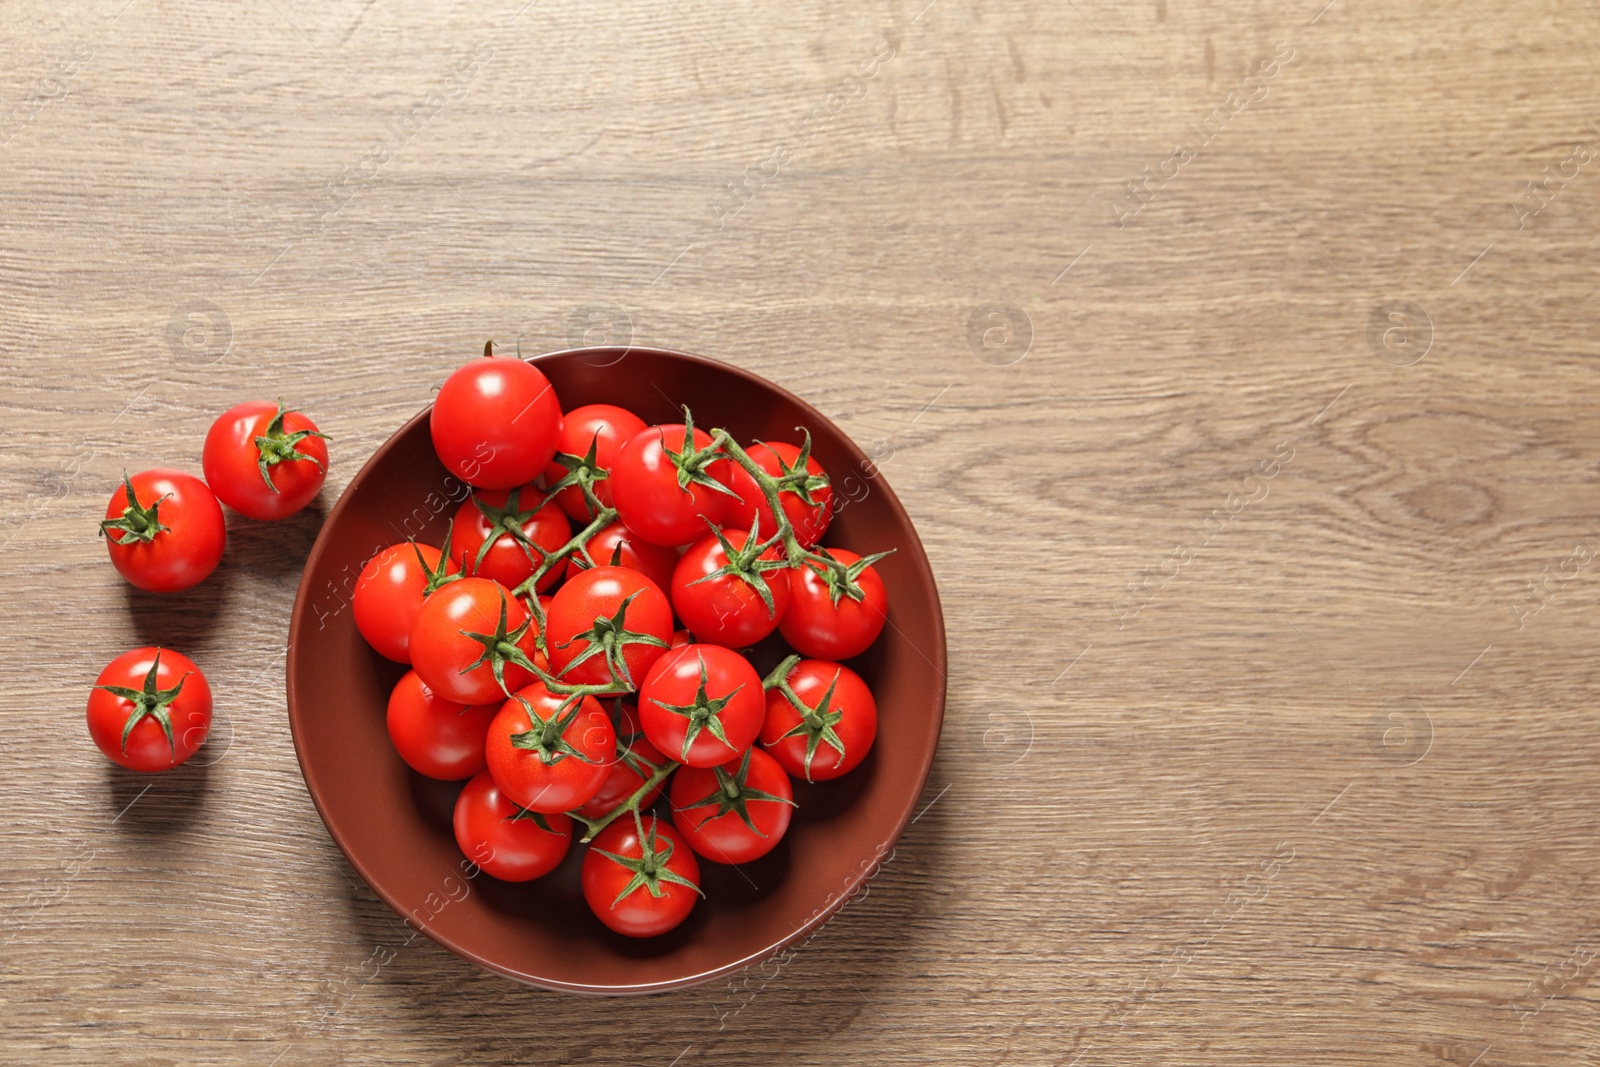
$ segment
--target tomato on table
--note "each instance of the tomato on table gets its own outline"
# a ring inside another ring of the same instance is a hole
[[[858,766],[873,746],[877,729],[877,706],[869,687],[854,670],[833,662],[791,656],[767,678],[766,713],[759,740],[789,775],[811,781],[835,779]]]
[[[731,648],[743,648],[755,644],[776,630],[790,603],[790,573],[778,544],[761,551],[759,519],[756,531],[719,529],[691,545],[676,564],[670,585],[670,598],[677,616],[699,641]]]
[[[225,517],[215,496],[202,480],[180,471],[160,468],[125,477],[123,485],[112,494],[100,526],[113,566],[134,586],[154,593],[176,592],[192,587],[211,574],[222,558],[226,537]]]
[[[327,436],[319,431],[315,423],[300,412],[284,408],[280,402],[248,401],[229,409],[212,424],[204,441],[202,462],[205,479],[221,502],[251,519],[278,520],[300,511],[314,498],[326,479],[328,460]]]
[[[680,763],[696,767],[712,767],[737,758],[755,741],[764,718],[765,706],[761,680],[751,663],[738,653],[717,645],[696,644],[669,651],[652,668],[639,692],[639,716],[645,734],[657,749]]]
[[[810,548],[820,542],[832,520],[833,491],[827,473],[810,455],[810,439],[809,434],[801,447],[782,442],[762,442],[751,446],[745,452],[763,471],[780,481],[779,502],[796,538],[803,547]],[[729,476],[729,486],[738,496],[726,503],[725,520],[728,525],[746,529],[758,521],[763,529],[771,532],[777,530],[777,520],[764,494],[753,476],[736,462]]]
[[[636,820],[621,817],[597,835],[583,858],[581,879],[584,896],[594,914],[610,929],[622,935],[642,938],[661,935],[683,923],[701,895],[699,866],[693,851],[672,826],[650,815]]]
[[[679,557],[674,549],[653,544],[636,535],[618,520],[603,527],[588,538],[566,561],[566,577],[570,579],[581,571],[598,566],[615,565],[638,571],[648,578],[664,592],[668,590],[673,572]]]
[[[439,390],[430,413],[430,433],[435,450],[444,467],[473,486],[492,489],[510,489],[533,481],[553,459],[562,425],[562,415],[557,394],[542,371],[518,358],[493,356],[491,343],[482,357],[467,362],[449,376]]]
[[[212,693],[204,675],[191,659],[173,650],[142,646],[119,655],[101,671],[87,701],[87,724],[92,740],[109,759],[125,768],[146,772],[166,771],[187,761],[205,741],[212,721]]]
[[[402,663],[411,663],[410,636],[424,601],[442,586],[461,577],[448,553],[451,537],[447,532],[444,549],[409,541],[390,546],[376,553],[363,569],[355,584],[352,598],[355,622],[360,633],[381,656]]]
[[[683,546],[707,533],[709,523],[719,523],[732,492],[727,487],[733,462],[710,451],[711,437],[688,423],[653,426],[629,439],[617,453],[610,476],[615,507],[621,520],[638,536],[654,544],[670,547]]]
[[[515,803],[538,812],[567,812],[588,802],[605,783],[616,760],[616,733],[610,719],[594,696],[566,697],[551,692],[542,682],[534,681],[515,692],[502,706],[489,726],[486,744],[487,767],[503,793]]]
[[[612,487],[609,483],[610,470],[618,451],[629,439],[646,429],[644,421],[627,409],[608,404],[589,404],[566,411],[554,461],[545,468],[545,483],[557,493],[555,501],[572,520],[585,524],[595,516],[582,487],[587,484],[601,505],[609,507],[613,505]]]
[[[513,590],[533,575],[546,553],[553,553],[566,544],[572,534],[566,515],[554,503],[539,507],[545,494],[531,483],[511,490],[476,490],[462,503],[453,520],[455,543],[454,555],[464,573],[492,579]],[[553,586],[562,577],[562,566],[554,566],[538,581],[536,589],[543,591]]]
[[[617,757],[600,789],[592,798],[577,809],[580,814],[591,819],[600,819],[626,801],[660,769],[670,762],[647,738],[639,725],[636,710],[630,703],[619,699],[620,706],[617,727]],[[666,784],[660,781],[640,799],[639,809],[646,809],[658,798]]]
[[[771,852],[787,831],[795,804],[789,777],[775,759],[760,748],[751,747],[736,761],[710,768],[682,767],[673,775],[670,793],[673,823],[698,855],[715,862],[731,864],[748,863]]]
[[[506,588],[489,579],[466,576],[444,586],[428,597],[417,614],[409,641],[413,667],[424,683],[438,695],[465,704],[497,703],[528,682],[537,666],[537,631],[527,610]]]
[[[546,620],[546,639],[552,670],[563,683],[614,686],[613,693],[632,692],[667,648],[673,631],[672,612],[666,595],[640,572],[621,567],[602,566],[583,571],[571,578],[554,594]]]
[[[499,709],[499,704],[466,705],[440,697],[424,684],[414,670],[403,675],[392,691],[387,704],[386,723],[392,742],[406,764],[423,776],[446,781],[470,778],[485,767],[485,739],[490,723]]]
[[[847,660],[865,651],[876,639],[887,622],[888,598],[886,587],[873,564],[890,553],[880,553],[864,558],[842,547],[818,550],[844,567],[845,575],[837,575],[833,571],[810,560],[790,573],[791,602],[778,627],[782,636],[795,650],[808,657],[829,660]]]
[[[499,788],[488,770],[483,770],[471,779],[458,795],[453,814],[453,827],[456,840],[464,855],[486,873],[502,881],[523,882],[541,877],[555,869],[567,853],[571,839],[572,821],[568,815],[554,813],[546,814],[529,811],[509,800]]]

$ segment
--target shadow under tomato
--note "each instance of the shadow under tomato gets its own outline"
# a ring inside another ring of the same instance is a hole
[[[176,593],[152,593],[124,583],[125,604],[140,644],[174,649],[193,659],[212,648],[219,631],[218,623],[231,600],[228,592],[236,580],[225,559],[214,573],[195,587]]]
[[[204,803],[209,787],[210,765],[190,762],[164,772],[144,773],[130,770],[106,760],[105,767],[107,787],[104,791],[106,815],[118,829],[164,836],[184,830],[194,822]]]
[[[302,510],[282,520],[267,521],[251,519],[227,509],[227,549],[219,571],[231,567],[275,577],[300,574],[326,517],[325,489]]]

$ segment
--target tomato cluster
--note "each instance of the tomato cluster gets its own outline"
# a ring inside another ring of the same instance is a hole
[[[221,562],[227,537],[222,503],[250,519],[277,520],[297,513],[313,499],[325,481],[328,459],[327,438],[306,415],[267,401],[251,401],[234,406],[215,420],[201,450],[205,481],[178,470],[159,468],[124,477],[123,485],[113,493],[100,526],[113,565],[133,586],[150,592],[168,593],[186,590],[207,578]],[[139,771],[163,771],[187,761],[207,738],[212,716],[211,692],[198,666],[176,651],[144,646],[120,655],[103,670],[90,694],[87,712],[90,735],[108,759]]]
[[[585,899],[602,923],[625,936],[654,937],[681,924],[702,894],[699,862],[743,864],[769,853],[785,835],[795,807],[793,777],[822,782],[858,767],[877,736],[877,710],[870,688],[844,661],[867,650],[887,622],[888,594],[874,564],[883,557],[821,546],[834,511],[830,478],[810,453],[810,440],[741,445],[723,430],[698,430],[687,407],[681,423],[650,425],[623,407],[597,403],[564,411],[543,372],[519,358],[496,357],[491,349],[456,370],[441,388],[429,420],[434,449],[448,470],[474,487],[437,546],[403,541],[373,555],[353,590],[355,624],[378,654],[410,666],[388,700],[388,728],[401,759],[423,776],[468,781],[455,802],[454,835],[466,856],[495,878],[524,882],[555,870],[575,841],[588,844],[580,872]],[[778,633],[792,650],[764,678],[752,661],[752,646]]]

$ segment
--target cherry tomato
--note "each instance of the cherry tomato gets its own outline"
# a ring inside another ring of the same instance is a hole
[[[695,643],[693,635],[688,631],[684,629],[680,629],[675,631],[670,641],[670,647],[673,649],[680,648]]]
[[[464,855],[489,875],[506,882],[523,882],[538,878],[554,870],[565,856],[570,844],[572,820],[564,814],[541,814],[523,809],[505,797],[487,770],[478,773],[459,793],[454,809],[453,824],[456,840]]]
[[[601,528],[584,543],[583,547],[588,553],[588,560],[579,552],[574,552],[567,560],[566,573],[567,579],[592,566],[615,565],[638,571],[646,576],[664,592],[669,588],[673,570],[678,560],[678,553],[673,549],[652,544],[639,537],[619,521]]]
[[[581,877],[584,896],[594,914],[613,931],[631,937],[653,937],[670,931],[686,918],[701,895],[699,866],[693,851],[672,826],[650,815],[635,823],[631,818],[620,818],[598,834],[583,858]]]
[[[568,698],[553,693],[541,682],[535,681],[518,690],[501,708],[489,727],[486,745],[487,766],[503,793],[515,803],[538,812],[565,812],[580,806],[592,798],[605,783],[616,760],[616,733],[611,721],[594,697]]]
[[[676,564],[670,586],[671,603],[678,617],[700,642],[735,648],[750,647],[776,630],[790,602],[790,570],[781,564],[782,552],[776,545],[756,554],[761,542],[751,543],[748,530],[717,531],[690,546]],[[758,569],[763,562],[777,565],[775,569]]]
[[[328,459],[327,438],[307,416],[267,401],[247,401],[228,410],[211,425],[204,442],[202,463],[205,479],[221,502],[251,519],[280,520],[301,510],[316,496],[326,478]]]
[[[436,453],[446,468],[470,484],[483,488],[510,489],[533,481],[553,459],[563,419],[555,391],[541,370],[517,358],[486,355],[463,364],[446,379],[435,400],[430,417],[430,431]]]
[[[464,572],[492,579],[513,590],[532,575],[541,561],[540,550],[549,554],[563,547],[571,536],[570,524],[560,509],[553,504],[538,507],[545,493],[532,484],[511,490],[478,490],[462,503],[454,518],[455,556]],[[555,566],[541,578],[536,588],[546,590],[562,577],[563,567]]]
[[[428,597],[417,614],[409,642],[413,667],[424,683],[439,696],[465,704],[497,703],[529,681],[536,662],[536,629],[524,606],[502,586],[486,578],[466,577],[450,583]]]
[[[406,764],[422,775],[439,780],[461,780],[472,776],[485,767],[485,739],[489,725],[498,710],[499,704],[466,705],[440,697],[427,687],[414,670],[405,673],[392,691],[387,706],[387,727],[395,747]]]
[[[850,668],[828,661],[792,657],[780,683],[767,691],[765,719],[760,734],[761,742],[789,775],[811,781],[834,779],[857,767],[871,749],[877,730],[877,706],[868,685]]]
[[[829,660],[847,660],[866,650],[881,632],[887,620],[888,596],[883,581],[872,565],[881,555],[864,558],[849,550],[834,548],[823,551],[848,568],[858,589],[859,599],[844,592],[831,574],[824,575],[815,564],[808,563],[790,572],[791,601],[779,624],[781,635],[795,650],[808,657]]]
[[[752,747],[737,760],[711,768],[681,767],[673,776],[670,795],[673,823],[699,855],[718,863],[733,864],[749,862],[767,854],[781,840],[789,826],[794,805],[790,779],[778,762],[760,748]]]
[[[646,429],[644,421],[627,409],[607,404],[590,404],[565,412],[563,427],[558,441],[556,457],[545,469],[545,483],[552,488],[566,483],[556,496],[556,502],[572,520],[586,524],[594,515],[582,490],[583,482],[589,482],[597,499],[606,507],[614,504],[608,475],[616,453],[627,440]]]
[[[222,558],[226,538],[225,519],[216,498],[205,483],[191,475],[171,469],[152,469],[124,479],[124,484],[110,498],[101,527],[113,566],[132,584],[141,589],[164,593],[190,588],[211,574]]]
[[[720,522],[729,495],[715,487],[726,487],[733,463],[725,458],[691,459],[694,454],[710,446],[711,436],[684,424],[653,426],[629,439],[616,454],[611,475],[614,505],[622,521],[642,539],[661,546],[675,547],[687,544],[708,532],[708,523]]]
[[[615,685],[615,692],[632,692],[667,647],[673,631],[671,608],[663,591],[639,572],[620,567],[602,566],[583,571],[566,582],[554,595],[546,621],[546,640],[553,670],[563,683],[591,685]]]
[[[647,675],[639,696],[640,722],[649,740],[658,750],[681,763],[697,767],[718,766],[740,756],[757,737],[765,712],[761,681],[753,666],[737,652],[716,645],[696,644],[666,652]]]
[[[809,455],[809,439],[803,448],[782,442],[762,442],[747,448],[747,454],[762,470],[785,483],[779,494],[780,503],[797,539],[803,547],[810,548],[819,542],[831,522],[833,490],[822,467]],[[770,534],[777,530],[776,518],[754,478],[741,466],[734,463],[729,485],[739,497],[727,502],[723,518],[728,525],[747,529],[759,519],[760,528]],[[813,502],[809,506],[799,493],[802,487]]]
[[[441,586],[460,577],[452,561],[436,547],[404,541],[376,553],[363,569],[354,586],[353,597],[354,618],[359,632],[380,655],[400,663],[410,663],[410,635],[425,599]]]
[[[599,819],[627,800],[660,768],[669,762],[646,738],[638,724],[636,710],[626,702],[619,700],[620,708],[617,732],[617,759],[609,769],[607,778],[596,795],[578,809],[579,813],[593,819]],[[654,787],[640,800],[640,810],[646,809],[660,794],[664,786],[664,781]]]
[[[183,764],[205,742],[212,720],[212,693],[202,672],[189,658],[171,650],[143,646],[114,658],[99,675],[87,703],[87,724],[92,739],[109,760],[135,771],[158,772]]]

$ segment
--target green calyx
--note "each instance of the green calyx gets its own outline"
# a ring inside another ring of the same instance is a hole
[[[148,507],[141,505],[137,499],[130,477],[125,470],[124,475],[124,488],[127,504],[119,518],[104,520],[99,524],[101,535],[105,536],[112,530],[120,531],[123,535],[116,540],[118,544],[147,543],[153,541],[158,534],[171,531],[159,520],[159,505],[171,494],[166,494],[152,501]]]
[[[679,759],[686,761],[691,747],[703,730],[731,748],[719,717],[728,704],[743,688],[742,683],[726,695],[711,699],[707,693],[708,675],[703,657],[699,659],[700,669],[700,680],[696,695],[688,705],[672,705],[652,697],[653,703],[671,713],[682,716],[688,721]]]
[[[502,821],[511,822],[522,820],[531,820],[541,829],[549,833],[556,832],[550,825],[545,815],[530,809],[521,809],[507,817]]]
[[[134,727],[146,717],[153,717],[162,729],[175,756],[175,746],[170,717],[170,706],[180,693],[188,676],[188,671],[171,689],[161,690],[156,688],[161,652],[158,648],[155,658],[144,680],[142,689],[108,685],[99,685],[95,687],[133,703],[134,708],[126,720],[121,739],[121,748],[125,753],[128,740]]]
[[[554,455],[554,461],[567,470],[565,474],[548,488],[545,498],[546,503],[552,501],[561,492],[570,488],[581,488],[591,516],[605,508],[595,492],[595,485],[609,477],[611,473],[597,463],[598,432],[591,439],[588,450],[584,456],[558,452]]]
[[[779,664],[762,683],[765,690],[777,689],[799,716],[801,721],[776,740],[802,736],[807,740],[803,766],[807,781],[812,781],[811,769],[813,760],[821,744],[825,743],[836,752],[838,761],[845,759],[846,747],[834,728],[843,719],[843,712],[832,708],[831,704],[841,670],[836,671],[819,703],[814,708],[805,704],[787,681],[788,674],[800,660],[800,656],[792,655]]]
[[[866,556],[848,565],[839,561],[825,549],[819,549],[808,558],[805,565],[821,578],[827,588],[831,603],[836,608],[844,597],[859,603],[865,599],[865,591],[857,584],[857,580],[868,567],[894,553],[894,549]]]
[[[642,887],[653,897],[660,898],[665,894],[664,884],[670,883],[687,887],[703,897],[703,893],[695,883],[672,871],[667,867],[675,848],[671,841],[661,842],[657,836],[657,821],[652,817],[650,829],[646,832],[637,811],[634,815],[641,852],[641,857],[631,858],[601,849],[594,850],[633,873],[632,877],[612,903],[612,908]]]
[[[453,519],[447,526],[437,566],[432,567],[428,565],[414,539],[411,543],[419,565],[426,577],[424,597],[428,596],[443,586],[464,576],[459,572],[453,572],[449,569],[451,562]]]
[[[811,494],[831,485],[830,480],[825,474],[814,474],[809,471],[809,462],[812,444],[809,428],[797,427],[803,432],[804,438],[795,463],[791,466],[785,463],[781,456],[773,452],[781,472],[775,479],[779,491],[791,491],[808,507],[814,507],[818,504]]]
[[[271,467],[286,461],[310,461],[325,472],[326,466],[320,459],[299,450],[299,445],[308,438],[330,439],[328,435],[315,430],[302,430],[286,434],[283,427],[284,419],[291,411],[285,408],[281,399],[277,403],[277,409],[264,434],[255,437],[254,442],[258,451],[257,465],[262,477],[270,491],[275,493],[279,491],[269,475]]]
[[[497,628],[493,634],[485,634],[462,630],[458,632],[483,646],[483,651],[478,658],[458,673],[468,674],[487,662],[496,681],[503,693],[511,695],[504,681],[504,665],[508,662],[515,663],[533,674],[538,669],[517,643],[525,636],[533,620],[531,616],[514,630],[507,632],[507,606],[505,596],[502,594]]]
[[[557,714],[547,719],[540,719],[530,701],[517,694],[513,698],[521,703],[532,724],[529,730],[511,735],[510,740],[514,748],[535,752],[546,766],[553,766],[569,756],[590,764],[597,762],[573,746],[566,740],[566,732],[582,710],[582,697],[575,695],[566,700]]]
[[[712,532],[720,544],[727,562],[721,567],[689,584],[699,584],[723,578],[733,578],[749,586],[761,599],[772,619],[776,614],[775,602],[768,583],[761,572],[786,569],[788,565],[784,559],[765,559],[759,558],[774,545],[776,538],[766,543],[760,541],[760,512],[754,516],[744,545],[736,550],[718,525],[709,524]]]
[[[578,665],[596,656],[603,656],[615,684],[629,690],[637,688],[623,655],[627,647],[636,644],[662,648],[670,647],[667,642],[653,635],[627,630],[625,623],[627,609],[640,593],[635,592],[622,601],[615,614],[609,617],[597,616],[591,628],[580,633],[558,646],[563,649],[585,640],[589,645],[559,673],[565,674]]]
[[[706,469],[712,461],[723,457],[724,453],[715,440],[703,449],[694,448],[694,427],[692,413],[688,407],[684,405],[684,438],[681,450],[674,451],[663,446],[663,452],[675,466],[679,488],[687,491],[691,484],[701,485],[739,500],[739,495],[730,488],[711,476]]]
[[[534,545],[524,529],[524,524],[543,507],[543,503],[525,509],[520,507],[520,487],[509,491],[503,505],[497,507],[484,501],[474,493],[471,497],[476,508],[488,523],[489,528],[472,564],[472,569],[475,573],[492,546],[503,536],[507,536],[520,546],[529,559],[533,560],[535,552],[543,553],[539,546]]]
[[[717,784],[711,793],[700,799],[682,806],[679,810],[687,811],[716,804],[716,810],[707,814],[698,822],[697,827],[731,812],[736,813],[745,826],[759,837],[768,836],[757,828],[749,816],[747,806],[752,800],[794,805],[793,801],[747,785],[752,749],[747,749],[736,772],[730,773],[721,765],[713,768]]]

